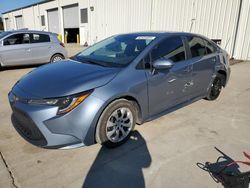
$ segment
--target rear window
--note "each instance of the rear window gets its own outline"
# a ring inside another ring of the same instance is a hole
[[[32,43],[37,43],[50,42],[50,38],[49,35],[44,34],[40,34],[34,33],[32,34],[31,35]]]
[[[191,52],[191,54],[193,58],[196,57],[202,56],[206,55],[206,47],[203,39],[202,39],[198,37],[189,37],[191,36],[187,37],[188,42]]]
[[[206,40],[204,40],[206,48],[206,50],[207,54],[211,54],[216,52],[217,50],[217,48],[215,47],[216,46]]]

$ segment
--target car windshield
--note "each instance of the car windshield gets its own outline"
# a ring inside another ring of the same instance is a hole
[[[79,61],[89,63],[98,64],[102,66],[119,67],[123,67],[127,65],[135,59],[156,37],[151,35],[139,35],[132,34],[128,35],[125,35],[113,36],[93,45],[82,52],[76,55],[73,59]]]
[[[0,32],[0,39],[10,34],[10,32]]]

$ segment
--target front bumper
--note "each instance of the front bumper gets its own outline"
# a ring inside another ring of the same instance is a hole
[[[66,149],[78,147],[93,144],[95,139],[94,136],[93,131],[97,122],[100,110],[104,102],[96,97],[90,96],[72,111],[62,116],[57,116],[57,107],[51,106],[36,105],[32,105],[25,103],[21,101],[13,101],[12,96],[19,96],[18,93],[13,92],[9,94],[9,99],[11,107],[13,112],[11,117],[13,125],[17,131],[25,140],[34,145],[40,147],[51,149]],[[87,144],[84,144],[86,140]]]

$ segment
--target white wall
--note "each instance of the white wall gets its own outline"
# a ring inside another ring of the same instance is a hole
[[[234,37],[235,33],[237,19],[237,15],[239,7],[240,0],[173,0],[153,0],[153,11],[152,26],[152,30],[160,30],[181,31],[192,32],[201,34],[206,36],[212,39],[222,39],[222,43],[221,46],[227,50],[230,54],[232,52],[233,42]],[[192,19],[194,20],[191,29]]]
[[[236,41],[234,57],[240,59],[246,59],[250,60],[250,1],[248,0],[243,0],[242,5],[242,9],[240,17],[239,27],[237,35],[237,39]]]
[[[89,6],[94,6],[94,11],[89,14],[91,22],[91,32],[95,32],[91,34],[91,40],[94,41],[97,39],[99,41],[109,36],[119,33],[150,30],[150,22],[149,22],[151,14],[151,0],[95,0],[91,0],[91,5]]]
[[[23,19],[24,27],[31,29],[44,30],[48,30],[47,10],[54,8],[59,7],[59,23],[60,29],[59,34],[64,34],[63,22],[62,7],[78,3],[79,9],[79,16],[80,40],[82,45],[86,42],[92,44],[114,34],[138,31],[160,30],[169,31],[189,31],[202,34],[212,39],[222,39],[221,47],[227,50],[232,56],[238,59],[250,59],[250,1],[248,0],[54,0],[44,3],[5,14],[3,18],[8,17],[10,20],[10,27],[16,30],[15,21],[15,15],[23,15]],[[80,9],[88,7],[88,24],[80,24]],[[240,17],[237,36],[235,40],[237,22],[240,4],[242,2],[242,9]],[[41,15],[45,15],[45,26],[41,26]],[[90,11],[90,6],[94,6],[94,11]]]
[[[23,12],[23,22],[24,28],[35,29],[35,18],[34,14],[33,7],[28,7],[30,8],[26,8],[22,10]]]
[[[221,47],[225,48],[230,53],[232,53],[234,36],[235,36],[237,17],[240,1],[241,0],[219,0],[221,1],[213,0],[125,0],[93,0],[90,2],[95,2],[95,13],[96,25],[91,31],[96,30],[96,34],[92,36],[91,40],[97,39],[100,40],[111,35],[119,33],[138,31],[146,31],[150,30],[157,31],[181,31],[198,33],[206,36],[212,39],[221,39],[222,41]],[[191,25],[193,19],[193,25]]]

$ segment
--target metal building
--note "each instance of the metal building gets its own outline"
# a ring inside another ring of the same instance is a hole
[[[23,28],[52,31],[62,35],[64,40],[64,36],[66,33],[70,42],[76,42],[76,35],[80,34],[80,44],[92,44],[102,39],[114,34],[137,31],[161,30],[170,31],[184,31],[198,33],[202,34],[212,39],[216,39],[221,42],[221,47],[226,49],[232,56],[237,59],[250,60],[250,0],[51,0],[7,12],[3,14],[5,30]]]

